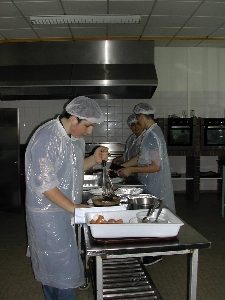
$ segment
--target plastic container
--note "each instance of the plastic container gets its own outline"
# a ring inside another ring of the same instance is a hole
[[[167,221],[167,223],[136,223],[134,222],[130,223],[130,220],[136,218],[136,214],[141,210],[112,211],[100,211],[96,214],[97,213],[86,213],[86,222],[90,229],[91,233],[94,238],[103,238],[107,239],[118,238],[141,237],[176,237],[183,223],[180,219],[169,210],[163,207],[160,217]],[[101,214],[106,220],[113,219],[122,219],[124,224],[91,224],[90,221],[97,218]],[[155,217],[158,211],[157,208],[152,216]]]

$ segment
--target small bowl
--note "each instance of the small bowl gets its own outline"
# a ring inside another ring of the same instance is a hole
[[[134,217],[130,219],[129,222],[131,224],[137,224],[138,223],[138,219],[135,217]]]
[[[148,210],[145,210],[141,211],[136,214],[136,218],[138,223],[142,223],[143,218],[147,216],[147,214]],[[158,220],[155,224],[166,224],[171,223],[167,220],[162,216],[163,217],[159,217]],[[153,223],[155,222],[156,214],[157,213],[153,213],[153,214],[150,218],[148,222],[149,223]]]
[[[144,211],[141,211],[136,214],[136,218],[137,216],[138,223],[142,223],[143,218],[147,216],[148,210]],[[154,217],[150,218],[149,222],[153,222],[154,221]]]

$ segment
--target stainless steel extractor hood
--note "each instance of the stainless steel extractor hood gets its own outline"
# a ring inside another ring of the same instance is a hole
[[[147,99],[151,98],[157,86],[158,81],[154,63],[154,41],[76,41],[74,42],[54,42],[5,44],[0,45],[0,100],[52,99],[69,99],[81,95],[91,96],[96,98],[123,99]]]

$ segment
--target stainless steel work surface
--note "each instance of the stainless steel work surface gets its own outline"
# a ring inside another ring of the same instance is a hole
[[[157,300],[162,300],[162,298],[155,286],[147,271],[139,258],[128,258],[124,259],[105,259],[102,261],[103,281],[103,299],[122,299]]]

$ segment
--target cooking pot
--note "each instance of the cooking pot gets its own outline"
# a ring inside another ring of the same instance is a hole
[[[148,209],[150,206],[155,205],[155,201],[156,202],[160,203],[159,199],[153,195],[149,194],[140,194],[138,195],[130,195],[128,198],[128,209]]]

